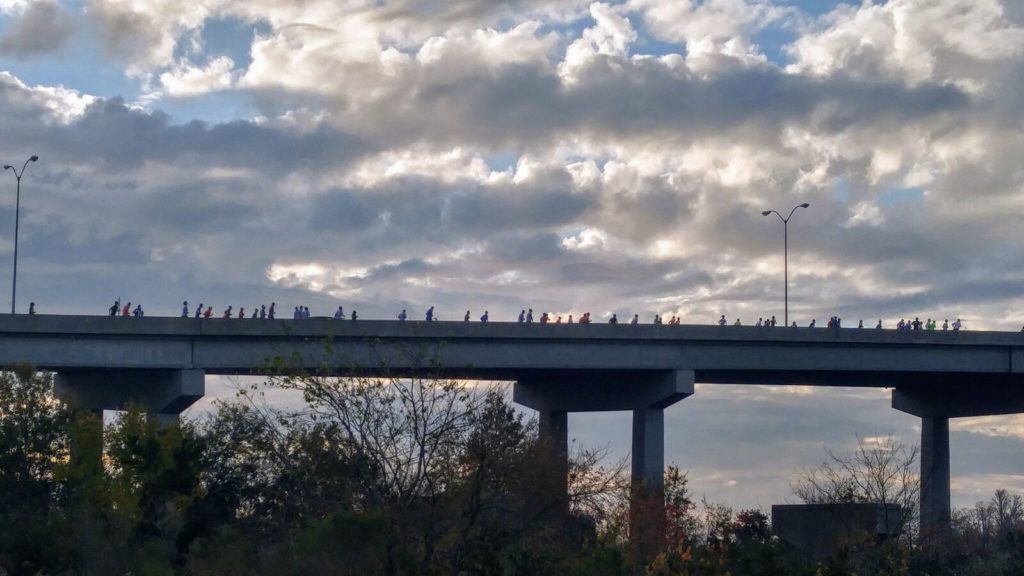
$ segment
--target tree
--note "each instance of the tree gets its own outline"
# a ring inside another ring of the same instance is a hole
[[[53,396],[53,380],[51,375],[38,373],[27,367],[11,372],[0,372],[0,573],[19,574],[51,571],[59,557],[58,534],[52,527],[50,512],[59,506],[57,500],[60,489],[60,467],[69,460],[69,440],[67,432],[72,416],[71,411]]]
[[[917,445],[906,445],[892,435],[869,439],[858,437],[857,448],[847,453],[838,453],[825,449],[828,457],[819,467],[803,471],[792,488],[795,495],[805,503],[888,503],[901,505],[903,512],[901,527],[903,534],[911,533],[916,523],[920,486],[917,468],[919,450]]]

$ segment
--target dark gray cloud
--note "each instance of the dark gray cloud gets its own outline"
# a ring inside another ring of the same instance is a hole
[[[8,23],[5,31],[0,37],[0,54],[13,56],[22,59],[40,55],[61,53],[76,29],[75,21],[57,2],[50,0],[43,0],[30,3],[23,13]]]

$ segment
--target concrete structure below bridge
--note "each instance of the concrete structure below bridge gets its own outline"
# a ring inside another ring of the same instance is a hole
[[[633,476],[639,502],[659,502],[664,462],[664,409],[693,393],[695,383],[713,383],[883,387],[893,389],[892,407],[922,417],[921,510],[923,531],[941,533],[950,529],[948,418],[1024,412],[1024,334],[991,332],[899,332],[887,330],[640,325],[610,325],[371,321],[141,318],[39,315],[35,316],[0,316],[0,366],[28,365],[56,372],[58,393],[77,405],[92,409],[119,409],[131,400],[169,420],[203,395],[205,374],[264,375],[275,361],[297,370],[314,370],[338,375],[395,376],[410,375],[515,381],[514,400],[539,411],[541,428],[564,464],[567,450],[567,413],[575,411],[630,410],[633,414]],[[635,517],[659,512],[636,508]],[[640,542],[657,537],[637,533]]]

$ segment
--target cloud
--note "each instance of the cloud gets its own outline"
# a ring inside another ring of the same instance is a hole
[[[50,0],[42,0],[30,3],[18,17],[7,24],[7,30],[0,38],[0,54],[7,54],[22,59],[44,54],[59,53],[64,49],[75,30],[75,21],[57,2]]]
[[[205,67],[198,67],[181,61],[171,70],[160,75],[160,82],[167,94],[176,97],[185,97],[199,95],[232,87],[234,80],[234,62],[230,57],[222,56],[211,60]]]
[[[978,91],[991,80],[991,73],[1000,69],[999,64],[1019,57],[1024,49],[1024,29],[1006,17],[1003,4],[995,0],[947,0],[939,3],[922,0],[896,0],[882,4],[866,3],[859,6],[842,5],[823,19],[821,28],[804,34],[788,48],[795,61],[789,67],[790,72],[823,75],[843,74],[864,78],[875,76],[898,78],[910,84],[925,82],[952,82],[964,90]]]

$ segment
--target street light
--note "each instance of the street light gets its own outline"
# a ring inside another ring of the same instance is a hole
[[[810,203],[802,203],[793,208],[787,217],[782,217],[780,213],[774,210],[767,210],[762,212],[762,216],[768,216],[773,213],[777,215],[784,224],[784,269],[785,285],[784,300],[785,304],[784,317],[784,325],[789,327],[788,316],[788,222],[798,208],[809,208]]]
[[[39,157],[33,154],[24,164],[20,172],[14,166],[8,165],[3,166],[5,170],[11,170],[15,175],[17,182],[16,205],[16,219],[14,249],[14,260],[12,289],[11,314],[15,314],[16,292],[17,270],[18,239],[20,204],[20,182],[28,163],[38,161]]]

